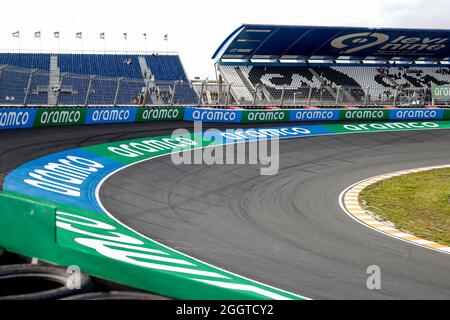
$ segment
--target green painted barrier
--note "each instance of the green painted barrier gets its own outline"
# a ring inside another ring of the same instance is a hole
[[[280,122],[290,122],[290,116],[291,110],[247,110],[242,112],[243,113],[241,123],[259,123]]]
[[[82,271],[103,279],[114,279],[117,283],[144,290],[149,290],[173,298],[199,300],[211,299],[218,300],[302,299],[299,296],[258,283],[202,263],[181,253],[169,251],[158,243],[135,233],[110,218],[91,211],[63,204],[44,201],[29,196],[6,193],[0,196],[0,243],[9,251],[37,257],[44,261],[62,266],[82,266]],[[20,225],[20,228],[10,228],[14,225]],[[165,260],[165,265],[160,264]]]
[[[36,108],[36,114],[34,123],[34,127],[42,127],[61,126],[80,125],[84,125],[86,121],[87,108]]]
[[[159,107],[157,108],[138,108],[136,119],[136,122],[142,122],[163,121],[168,121],[183,120],[184,116],[184,107]]]
[[[450,120],[450,109],[444,109],[444,114],[443,119],[446,120]]]

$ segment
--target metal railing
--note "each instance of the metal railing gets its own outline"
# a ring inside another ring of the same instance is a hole
[[[369,86],[364,89],[360,87],[326,86],[304,86],[294,89],[288,86],[270,87],[259,84],[252,88],[230,84],[221,86],[202,84],[193,84],[194,89],[202,99],[202,104],[208,105],[251,106],[255,107],[262,106],[294,107],[299,106],[321,106],[325,107],[336,106],[422,106],[432,104],[431,91],[429,88],[382,88],[372,88]]]
[[[46,71],[35,69],[24,69],[8,66],[0,66],[0,105],[13,106],[124,106],[179,105],[234,106],[256,107],[267,106],[292,107],[307,106],[424,106],[432,103],[430,88],[382,88],[378,86],[362,88],[358,87],[348,87],[329,85],[292,87],[284,86],[271,87],[259,84],[254,87],[231,84],[218,84],[214,82],[199,81],[192,83],[186,80],[168,81],[154,81],[150,78],[146,79],[114,78],[109,77],[81,75],[68,73],[50,73]]]

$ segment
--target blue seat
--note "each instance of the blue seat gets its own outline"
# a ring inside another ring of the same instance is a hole
[[[66,74],[62,81],[62,86],[65,90],[59,96],[59,105],[84,105],[89,85],[90,76],[96,76],[92,82],[91,93],[88,103],[92,105],[111,105],[115,97],[118,78],[123,78],[119,92],[117,104],[124,105],[135,105],[141,92],[145,88],[145,84],[137,55],[117,54],[58,54],[58,66],[62,74]],[[35,68],[40,70],[34,75],[31,84],[31,92],[28,99],[28,105],[45,105],[49,101],[46,92],[38,93],[38,86],[45,87],[49,85],[50,79],[49,75],[51,55],[36,53],[0,53],[0,65],[9,65],[4,71],[0,84],[0,102],[6,104],[19,104],[23,103],[30,74]],[[184,86],[179,85],[175,93],[175,100],[180,103],[195,103],[197,96],[190,86],[179,57],[174,55],[150,55],[145,57],[157,84],[162,81],[173,88],[175,81],[183,80]],[[149,95],[147,103],[152,104],[151,98]],[[66,89],[70,89],[72,93],[68,93]]]

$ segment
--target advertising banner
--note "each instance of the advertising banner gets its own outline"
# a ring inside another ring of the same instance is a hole
[[[229,123],[241,123],[243,116],[243,111],[237,110],[210,109],[194,108],[185,108],[184,121],[202,121],[206,122]]]
[[[137,108],[89,108],[87,113],[86,124],[112,123],[127,123],[135,121],[137,112]]]
[[[29,108],[8,108],[4,109],[0,109],[0,130],[5,129],[10,129],[29,128],[33,127],[35,116],[36,110]]]
[[[450,85],[432,85],[432,98],[437,100],[446,101],[450,101]]]
[[[138,108],[137,113],[136,122],[141,122],[162,121],[166,121],[183,120],[184,116],[184,107],[158,107],[156,108]]]
[[[36,111],[36,115],[34,125],[34,127],[64,126],[75,125],[84,125],[86,120],[87,108],[37,108]]]
[[[389,118],[389,110],[385,109],[344,109],[340,111],[340,119],[338,120],[353,120],[351,121],[360,120],[365,120],[363,121],[372,120],[388,120]]]
[[[342,111],[335,109],[302,109],[300,110],[294,110],[290,111],[290,121],[294,122],[295,121],[335,121],[339,120],[340,112]]]
[[[437,109],[391,109],[389,119],[392,120],[439,120],[443,119],[444,115],[444,110],[435,108]]]
[[[3,188],[9,191],[24,194],[46,200],[75,205],[85,209],[99,211],[100,209],[94,196],[94,190],[101,179],[110,172],[122,166],[122,164],[113,160],[85,150],[79,149],[73,149],[40,158],[23,165],[8,175],[5,180]]]
[[[243,115],[242,122],[245,123],[254,123],[275,122],[289,122],[290,115],[290,111],[286,110],[252,110],[250,111],[243,111]]]

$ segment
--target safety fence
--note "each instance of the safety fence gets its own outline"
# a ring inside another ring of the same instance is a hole
[[[17,106],[140,106],[206,105],[213,106],[223,105],[228,106],[290,106],[297,107],[307,105],[314,105],[323,107],[342,106],[378,106],[417,107],[433,104],[432,91],[430,86],[422,88],[390,85],[386,87],[376,83],[370,83],[365,87],[332,85],[319,81],[314,85],[304,85],[298,86],[253,84],[219,83],[215,81],[160,80],[151,75],[144,75],[140,78],[113,77],[79,74],[64,72],[22,68],[6,65],[0,65],[0,105]],[[435,104],[448,105],[448,101],[436,99]]]
[[[137,107],[119,108],[0,108],[0,130],[5,129],[36,128],[40,127],[103,124],[108,123],[127,123],[161,121],[195,121],[225,123],[300,122],[323,121],[383,121],[392,120],[397,121],[420,120],[450,120],[450,109],[432,108],[409,108],[379,109],[375,108],[369,109],[294,109],[254,110],[220,109],[189,107],[177,107],[141,108]]]

